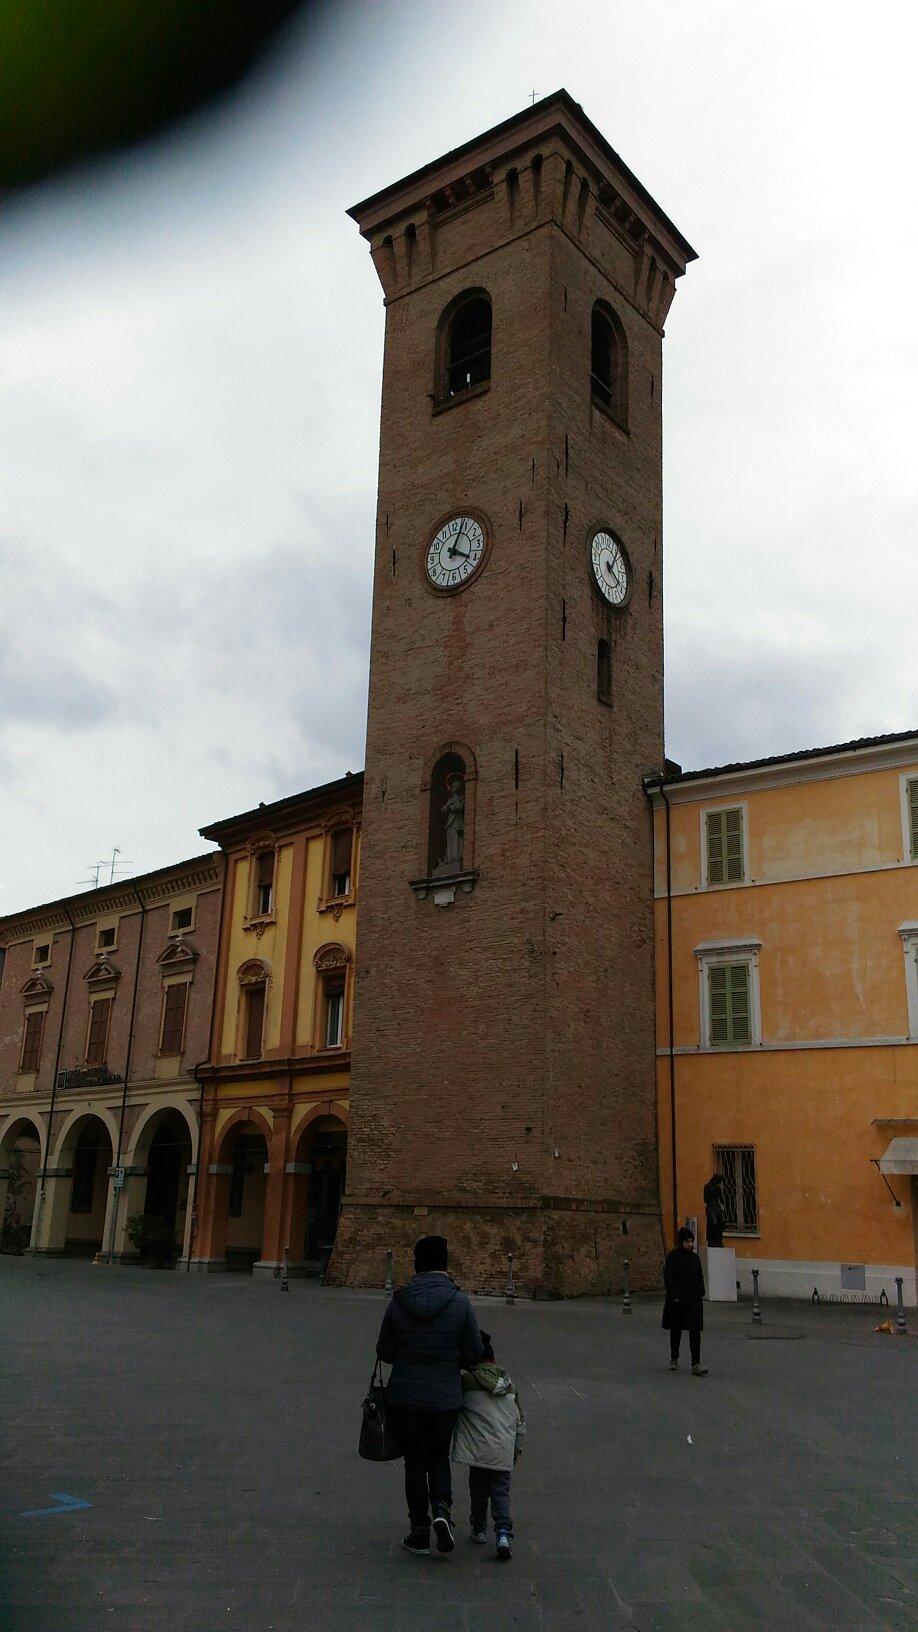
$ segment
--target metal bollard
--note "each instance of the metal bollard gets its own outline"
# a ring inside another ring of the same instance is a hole
[[[288,1266],[288,1259],[289,1247],[285,1246],[283,1257],[283,1261],[281,1275],[280,1290],[283,1292],[289,1292]]]
[[[753,1268],[751,1272],[753,1280],[753,1300],[752,1319],[753,1323],[761,1324],[763,1323],[759,1299],[759,1293],[758,1282],[759,1272],[758,1268]]]
[[[622,1310],[623,1314],[631,1314],[631,1299],[629,1281],[629,1261],[627,1258],[623,1260],[623,1271],[624,1279],[623,1283]]]
[[[507,1254],[508,1264],[506,1294],[506,1303],[512,1306],[515,1302],[515,1292],[513,1278],[513,1253]]]
[[[386,1276],[384,1286],[384,1290],[388,1292],[392,1292],[394,1287],[393,1276],[393,1253],[392,1249],[387,1249],[386,1256]]]
[[[903,1293],[903,1277],[897,1275],[895,1279],[897,1291],[896,1335],[908,1335],[904,1308]]]

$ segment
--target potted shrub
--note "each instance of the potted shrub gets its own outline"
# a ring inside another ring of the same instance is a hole
[[[137,1212],[127,1219],[126,1234],[143,1262],[153,1267],[173,1267],[177,1250],[172,1226],[159,1216]]]

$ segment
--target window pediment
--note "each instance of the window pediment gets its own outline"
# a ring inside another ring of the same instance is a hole
[[[98,958],[87,971],[84,978],[91,985],[98,985],[104,983],[116,983],[120,978],[120,971],[107,958]]]
[[[36,974],[26,980],[20,990],[20,995],[26,999],[37,999],[50,997],[53,990],[52,983],[42,975]]]
[[[349,949],[339,943],[327,943],[318,949],[314,956],[314,965],[318,973],[326,973],[334,970],[346,968],[351,960],[351,953]]]
[[[270,977],[270,968],[266,959],[248,959],[240,966],[237,972],[237,980],[240,987],[251,987],[266,984]]]
[[[190,969],[197,960],[198,954],[196,950],[184,942],[181,936],[170,942],[158,957],[157,962],[163,973],[186,968]]]

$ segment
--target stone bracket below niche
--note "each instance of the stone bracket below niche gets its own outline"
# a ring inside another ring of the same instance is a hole
[[[410,886],[419,899],[426,899],[429,894],[438,906],[447,907],[455,900],[456,891],[460,889],[466,893],[471,892],[479,876],[478,870],[474,870],[436,876],[430,876],[410,881]]]

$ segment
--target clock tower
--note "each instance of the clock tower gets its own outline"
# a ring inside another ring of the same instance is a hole
[[[368,244],[387,301],[347,1187],[330,1277],[346,1284],[379,1284],[390,1246],[400,1275],[410,1273],[410,1245],[425,1232],[448,1236],[454,1273],[471,1289],[501,1289],[511,1252],[518,1289],[546,1296],[614,1288],[628,1256],[634,1285],[656,1284],[662,1248],[657,1181],[651,823],[641,777],[663,766],[661,345],[665,315],[693,250],[575,102],[562,90],[350,210]]]

